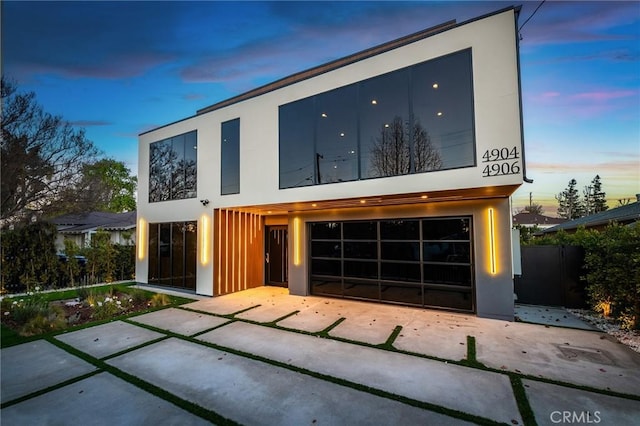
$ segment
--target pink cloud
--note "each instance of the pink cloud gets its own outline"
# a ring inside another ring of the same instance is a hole
[[[621,98],[633,96],[638,94],[638,91],[628,90],[616,90],[612,91],[600,91],[580,93],[571,96],[574,99],[584,100],[599,101],[604,101]]]

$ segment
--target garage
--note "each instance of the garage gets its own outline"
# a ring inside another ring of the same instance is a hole
[[[310,292],[315,295],[375,301],[416,306],[442,308],[475,313],[472,217],[468,216],[350,221],[333,221],[313,222],[309,224],[310,246]]]

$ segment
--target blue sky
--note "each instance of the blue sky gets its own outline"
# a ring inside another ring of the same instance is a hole
[[[20,89],[34,91],[44,109],[86,129],[88,137],[109,156],[126,163],[136,173],[138,133],[193,115],[197,110],[269,82],[452,19],[460,22],[515,4],[522,4],[521,26],[541,2],[386,2],[60,2],[2,2],[2,73],[16,81]],[[535,183],[523,185],[513,196],[514,209],[528,204],[530,191],[534,201],[543,205],[548,216],[556,213],[555,195],[574,177],[582,190],[599,173],[612,207],[620,198],[634,198],[640,191],[640,3],[635,1],[616,2],[546,1],[521,31],[521,66],[525,137],[528,175]]]

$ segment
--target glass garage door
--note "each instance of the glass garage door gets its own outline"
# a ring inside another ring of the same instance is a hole
[[[310,224],[310,255],[311,293],[317,295],[359,299],[428,307],[435,307],[474,312],[475,307],[473,298],[472,219],[468,217],[448,217],[444,218],[422,218],[337,222],[316,222]]]

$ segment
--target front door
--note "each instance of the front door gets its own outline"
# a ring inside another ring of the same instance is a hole
[[[287,287],[288,285],[288,258],[287,254],[288,240],[287,226],[272,226],[267,228],[265,255],[265,260],[266,284]]]

